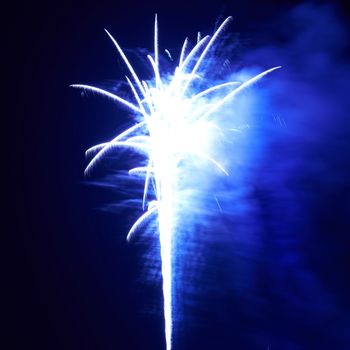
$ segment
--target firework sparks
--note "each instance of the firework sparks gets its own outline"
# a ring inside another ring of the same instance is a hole
[[[129,70],[130,77],[126,77],[133,99],[127,100],[110,92],[93,86],[77,84],[71,86],[96,93],[109,98],[118,103],[123,105],[136,115],[139,122],[118,135],[111,141],[93,146],[86,153],[91,160],[84,173],[89,174],[104,156],[121,148],[127,148],[145,156],[146,163],[128,170],[130,175],[145,176],[142,206],[144,212],[132,226],[127,236],[128,241],[137,233],[138,229],[154,218],[158,218],[162,277],[166,348],[168,350],[172,349],[173,307],[172,293],[173,271],[173,236],[176,229],[176,207],[180,200],[179,195],[182,184],[183,173],[182,164],[185,157],[198,157],[210,163],[224,175],[229,175],[225,168],[212,155],[210,151],[214,146],[209,144],[209,134],[214,130],[221,130],[216,121],[217,112],[228,102],[232,100],[238,93],[279,67],[275,67],[259,74],[244,82],[228,82],[203,88],[196,88],[196,81],[201,79],[203,65],[209,53],[233,18],[227,18],[216,31],[213,36],[198,36],[197,44],[190,51],[188,38],[184,42],[177,67],[172,75],[162,75],[159,63],[158,34],[158,24],[156,15],[154,31],[154,56],[147,55],[155,77],[150,81],[140,80],[122,49],[110,33],[106,31]],[[211,72],[207,64],[205,73]]]

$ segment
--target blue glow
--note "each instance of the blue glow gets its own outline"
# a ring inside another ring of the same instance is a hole
[[[138,164],[128,171],[131,176],[144,176],[143,208],[144,212],[131,228],[127,236],[128,241],[150,220],[158,219],[161,261],[166,345],[167,350],[172,349],[173,305],[172,290],[173,280],[174,232],[186,206],[179,206],[186,200],[183,193],[191,188],[186,188],[186,160],[201,159],[206,166],[210,165],[218,170],[224,176],[229,176],[228,172],[215,156],[215,137],[223,133],[218,118],[219,111],[240,92],[279,67],[272,68],[242,82],[226,82],[198,88],[197,81],[201,81],[203,74],[210,75],[210,69],[215,70],[215,64],[206,61],[207,57],[232,19],[231,17],[227,18],[212,36],[198,36],[197,44],[190,51],[187,38],[182,48],[178,64],[170,78],[168,74],[163,75],[159,65],[158,32],[157,16],[156,15],[154,35],[154,56],[147,56],[154,73],[154,80],[145,82],[139,78],[120,46],[110,33],[106,31],[126,65],[131,75],[126,78],[134,99],[127,100],[105,90],[88,85],[76,84],[72,86],[108,97],[130,109],[138,123],[118,135],[111,141],[93,146],[87,152],[87,156],[92,158],[84,172],[88,175],[105,155],[120,148],[128,148],[132,152],[140,153],[145,156],[146,164]]]

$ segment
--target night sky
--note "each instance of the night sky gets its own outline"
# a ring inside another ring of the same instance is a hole
[[[4,286],[10,293],[5,300],[5,332],[9,341],[4,349],[110,350],[164,349],[161,283],[157,257],[157,235],[127,243],[125,237],[135,217],[133,210],[123,209],[115,205],[127,195],[101,180],[111,169],[104,163],[90,179],[85,179],[83,172],[87,164],[84,153],[91,145],[110,139],[130,121],[126,111],[104,99],[69,88],[71,83],[88,83],[111,88],[126,72],[103,28],[108,29],[132,57],[133,53],[152,49],[154,13],[159,13],[160,45],[172,52],[178,52],[186,35],[194,40],[197,32],[210,33],[226,16],[233,15],[234,21],[228,32],[235,35],[236,45],[231,61],[231,69],[255,66],[264,69],[281,64],[284,68],[261,86],[266,102],[260,112],[251,112],[261,121],[238,142],[239,149],[246,150],[245,163],[240,163],[241,177],[237,176],[235,204],[230,210],[209,215],[205,226],[195,228],[200,237],[190,237],[184,254],[186,265],[178,267],[183,279],[177,286],[180,294],[174,339],[174,350],[200,349],[279,350],[349,350],[350,345],[350,100],[348,95],[350,76],[349,49],[349,12],[342,2],[205,1],[151,2],[137,0],[120,1],[40,2],[13,3],[4,14],[7,34],[3,56],[10,61],[3,66],[10,109],[3,117],[6,145],[2,150],[10,160],[3,167],[10,180],[2,182],[9,199],[3,199],[9,224],[1,234],[10,241],[4,245]],[[129,162],[124,157],[118,164],[124,170]],[[276,116],[284,120],[288,128],[277,122]],[[139,65],[139,72],[147,74],[143,66]]]

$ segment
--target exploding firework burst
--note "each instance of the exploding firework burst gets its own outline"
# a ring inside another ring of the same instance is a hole
[[[111,152],[126,148],[145,156],[146,162],[128,171],[130,175],[145,176],[142,206],[144,212],[132,226],[127,236],[128,241],[144,225],[150,220],[157,218],[159,232],[166,344],[166,349],[170,350],[172,346],[173,302],[172,298],[174,241],[173,235],[176,230],[176,211],[184,185],[183,179],[185,175],[183,169],[184,159],[197,157],[209,163],[224,175],[230,175],[211,152],[215,147],[209,141],[211,132],[221,130],[216,121],[218,112],[227,102],[232,100],[238,93],[279,67],[275,67],[259,74],[244,82],[226,82],[216,85],[201,87],[196,82],[201,79],[204,65],[205,74],[210,73],[210,65],[204,64],[210,52],[232,19],[230,17],[225,20],[212,36],[199,37],[196,44],[190,51],[188,38],[183,44],[177,67],[172,75],[162,73],[159,64],[158,33],[157,15],[156,15],[154,33],[154,56],[148,55],[147,58],[152,67],[154,78],[149,81],[140,80],[122,49],[110,33],[106,31],[129,70],[130,77],[126,77],[133,99],[127,100],[110,92],[93,86],[77,84],[71,86],[105,96],[127,107],[135,116],[137,123],[108,142],[96,145],[87,150],[87,155],[91,160],[84,173],[89,174],[102,158]]]

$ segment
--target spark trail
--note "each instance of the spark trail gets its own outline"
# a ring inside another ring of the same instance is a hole
[[[186,176],[183,159],[197,157],[211,164],[228,177],[227,171],[211,154],[214,145],[208,144],[209,134],[220,129],[216,122],[218,111],[241,91],[279,67],[274,67],[259,74],[244,82],[230,82],[198,88],[196,83],[205,74],[210,73],[210,65],[204,64],[209,54],[232,19],[228,17],[212,36],[199,37],[196,44],[190,51],[188,38],[184,42],[177,67],[172,75],[162,73],[159,65],[158,26],[156,15],[154,30],[154,55],[147,56],[155,77],[150,81],[140,80],[133,67],[118,43],[107,30],[105,30],[128,69],[130,76],[126,77],[133,99],[127,100],[103,89],[88,85],[76,84],[70,86],[93,92],[111,99],[127,108],[134,113],[137,123],[108,142],[96,145],[87,150],[86,155],[91,159],[84,173],[88,175],[105,155],[120,149],[127,148],[145,156],[145,163],[128,171],[130,175],[145,176],[142,206],[144,212],[131,228],[126,239],[130,240],[137,231],[151,220],[158,218],[165,328],[166,350],[172,350],[173,313],[172,287],[173,277],[173,258],[174,252],[173,241],[176,230],[176,211],[181,200],[180,193],[184,186],[183,177]]]

